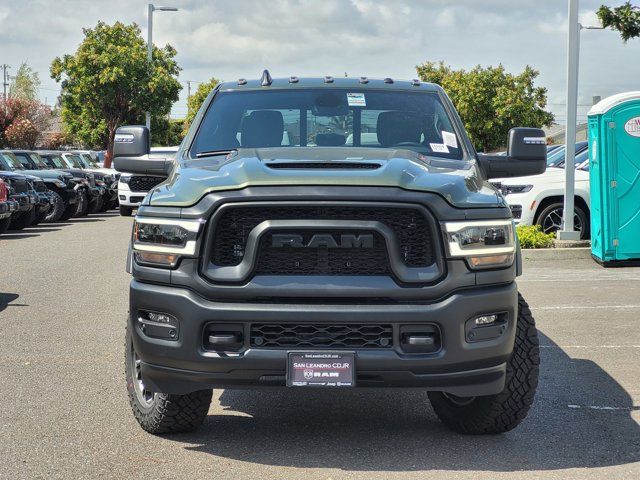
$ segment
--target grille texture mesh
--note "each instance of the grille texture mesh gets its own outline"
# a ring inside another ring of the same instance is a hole
[[[362,348],[391,348],[393,341],[392,325],[377,324],[252,324],[250,339],[252,347],[265,348],[324,348],[339,349]]]
[[[132,176],[129,183],[129,187],[131,191],[138,192],[147,192],[160,183],[165,179],[161,177],[145,176]]]

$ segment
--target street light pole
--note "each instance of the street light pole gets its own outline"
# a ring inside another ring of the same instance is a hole
[[[153,31],[153,12],[157,10],[160,11],[178,11],[178,9],[174,7],[159,6],[157,7],[150,3],[148,6],[148,13],[147,44],[147,58],[150,65],[152,64],[153,56],[153,43],[152,39]],[[145,114],[145,123],[147,128],[151,131],[151,115],[148,110]]]
[[[580,27],[578,19],[579,0],[568,0],[567,79],[566,127],[565,134],[565,190],[562,229],[556,233],[559,240],[578,240],[581,233],[574,231],[574,227],[575,161],[575,154],[577,111],[578,77],[579,69],[579,45]]]

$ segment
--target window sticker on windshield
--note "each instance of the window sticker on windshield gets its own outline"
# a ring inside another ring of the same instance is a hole
[[[433,152],[442,153],[449,153],[449,150],[447,146],[443,144],[433,143],[429,143],[430,147]]]
[[[348,106],[351,106],[366,107],[366,102],[364,93],[347,93]]]
[[[450,147],[454,148],[458,148],[457,139],[454,133],[453,133],[446,131],[442,131],[442,134],[443,144]]]

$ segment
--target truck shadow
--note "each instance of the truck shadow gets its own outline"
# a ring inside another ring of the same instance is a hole
[[[11,303],[12,302],[18,298],[19,298],[19,294],[9,293],[4,293],[0,292],[0,312],[4,311]],[[27,306],[24,304],[13,304],[10,306]]]
[[[379,471],[462,470],[504,472],[598,467],[629,464],[640,461],[640,428],[630,413],[640,408],[633,405],[631,397],[609,374],[592,361],[572,358],[545,336],[541,334],[541,379],[535,403],[526,421],[510,433],[492,436],[465,436],[452,433],[439,422],[430,406],[425,392],[410,390],[333,391],[285,390],[224,390],[218,399],[225,412],[209,416],[200,430],[194,434],[167,437],[175,441],[184,442],[187,449],[259,464],[308,468],[337,468],[347,471]],[[615,409],[597,409],[593,406],[613,407]]]

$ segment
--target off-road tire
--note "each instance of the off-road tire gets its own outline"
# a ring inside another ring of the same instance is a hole
[[[101,211],[104,204],[104,199],[102,195],[96,199],[96,201],[91,204],[89,210],[88,214],[89,213],[93,214],[98,213]]]
[[[33,208],[27,213],[22,213],[19,217],[15,219],[11,218],[10,229],[13,230],[22,230],[27,227],[30,226],[35,218],[35,208]]]
[[[87,216],[89,208],[89,201],[86,193],[83,192],[80,196],[77,203],[77,207],[75,215],[77,217],[82,217]]]
[[[64,204],[64,209],[63,213],[58,220],[59,221],[66,221],[75,216],[77,212],[78,207],[77,203],[72,204],[68,204],[66,201]]]
[[[139,400],[134,384],[137,382],[133,357],[134,353],[132,339],[127,327],[125,346],[125,373],[130,404],[135,418],[144,430],[153,434],[178,433],[193,431],[201,425],[206,417],[209,409],[212,397],[212,390],[202,390],[183,395],[155,393],[150,406],[146,405]]]
[[[9,217],[5,219],[0,219],[0,235],[6,232],[9,228],[9,226],[11,222],[11,217]]]
[[[46,223],[53,223],[59,221],[65,212],[66,204],[62,197],[56,192],[52,191],[51,195],[53,196],[54,202],[52,206],[46,214],[43,221]]]
[[[465,399],[454,397],[438,392],[429,392],[428,395],[435,412],[442,422],[454,431],[465,434],[496,434],[506,432],[514,428],[524,420],[533,402],[538,382],[539,368],[539,344],[535,322],[527,303],[522,296],[518,293],[518,313],[515,342],[513,352],[507,364],[505,387],[499,394]]]
[[[41,223],[45,220],[48,210],[46,212],[42,212],[38,213],[34,216],[34,220],[32,221],[31,226],[35,226]]]
[[[133,211],[133,208],[131,207],[121,205],[120,204],[119,209],[120,216],[131,216]]]

